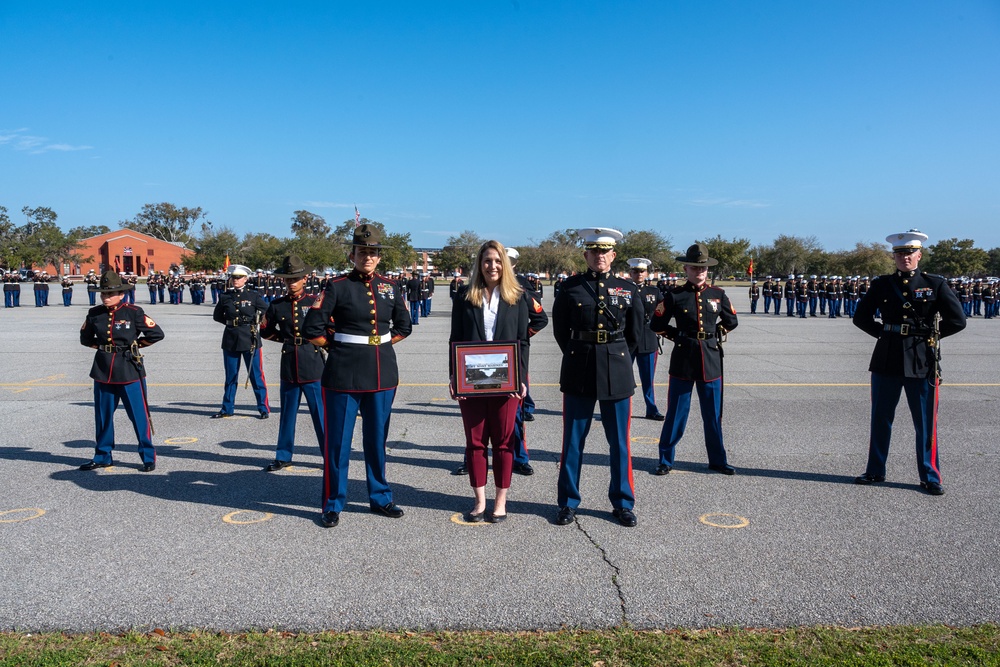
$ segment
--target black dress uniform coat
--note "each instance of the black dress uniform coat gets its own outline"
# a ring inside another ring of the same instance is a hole
[[[80,341],[82,345],[97,349],[89,377],[98,382],[108,384],[125,384],[140,380],[146,376],[145,368],[136,353],[138,348],[149,346],[163,339],[164,332],[140,307],[127,304],[123,303],[112,309],[100,305],[90,308],[80,331]]]
[[[323,387],[339,391],[379,391],[395,388],[398,384],[398,370],[393,344],[410,335],[412,326],[406,301],[397,284],[381,275],[364,276],[354,268],[350,274],[331,280],[323,293],[313,304],[305,319],[304,336],[329,349],[330,356],[322,378]],[[391,340],[378,344],[362,344],[334,341],[335,332],[363,337],[391,335]]]
[[[854,324],[872,336],[878,338],[868,370],[878,373],[913,378],[933,377],[936,367],[935,359],[936,349],[928,342],[936,339],[933,326],[936,313],[940,315],[939,337],[945,337],[961,331],[966,325],[966,318],[958,298],[943,277],[914,270],[880,276],[874,279],[864,298],[859,302],[853,320]],[[875,319],[876,309],[880,312],[881,322]],[[902,325],[906,325],[905,334]]]
[[[655,309],[662,296],[658,288],[650,285],[643,285],[638,287],[638,292],[643,310],[643,319],[644,325],[641,330],[635,354],[648,354],[656,352],[659,347],[658,335],[651,329],[650,322]]]
[[[720,328],[731,332],[738,324],[737,317],[728,297],[722,289],[706,285],[698,289],[689,282],[668,292],[653,314],[651,325],[653,330],[674,342],[669,369],[670,375],[684,380],[710,382],[722,376],[722,355],[718,338]],[[676,325],[668,324],[672,318]]]
[[[501,298],[498,305],[495,331],[493,337],[493,341],[517,342],[519,346],[519,364],[520,382],[526,382],[528,367],[529,334],[528,330],[530,297],[525,291],[516,305],[512,306]],[[456,296],[452,305],[451,330],[449,345],[454,342],[487,341],[483,315],[485,304],[477,307],[465,299],[466,288],[462,288]],[[449,376],[454,374],[454,357],[449,353]]]
[[[636,285],[630,281],[620,279],[607,272],[598,274],[590,269],[583,273],[567,278],[554,301],[552,311],[553,334],[563,353],[560,375],[560,390],[565,393],[595,397],[599,400],[619,400],[632,396],[635,388],[632,357],[636,350],[643,326],[643,314]],[[585,285],[585,281],[595,291],[596,298]],[[597,342],[601,337],[606,337],[607,342]]]
[[[261,324],[261,334],[263,338],[282,343],[281,356],[281,381],[300,383],[319,381],[324,371],[325,361],[320,348],[304,337],[303,332],[306,315],[317,297],[304,293],[298,300],[286,295],[275,300],[270,304]]]
[[[233,289],[226,290],[220,297],[213,312],[213,319],[226,325],[222,340],[222,349],[231,352],[245,352],[260,347],[259,320],[267,310],[269,304],[254,290],[245,287],[241,290]]]

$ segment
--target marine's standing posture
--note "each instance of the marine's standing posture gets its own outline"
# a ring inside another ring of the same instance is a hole
[[[855,479],[856,483],[866,485],[884,481],[894,416],[901,392],[905,390],[916,433],[917,468],[921,487],[931,495],[943,495],[936,437],[938,394],[940,383],[939,355],[941,338],[955,334],[966,327],[966,317],[958,297],[942,277],[918,271],[922,245],[929,237],[916,229],[886,237],[892,246],[896,272],[874,279],[864,299],[859,303],[852,322],[877,340],[869,367],[871,374],[871,419],[868,461],[865,473]],[[876,320],[876,311],[880,312],[881,320]]]
[[[394,503],[385,472],[385,452],[392,406],[399,380],[394,345],[409,335],[412,329],[405,298],[395,283],[375,272],[381,258],[381,231],[375,226],[363,224],[355,228],[349,259],[355,267],[349,274],[331,280],[322,294],[314,303],[306,317],[303,336],[330,351],[322,379],[325,416],[325,451],[322,522],[325,527],[337,526],[347,501],[348,469],[355,423],[360,411],[369,503],[371,511],[393,518],[403,517],[404,511]]]
[[[608,493],[615,518],[624,526],[636,526],[637,519],[633,511],[635,501],[630,449],[631,398],[635,387],[631,361],[643,326],[643,311],[635,283],[614,277],[611,268],[616,255],[614,247],[624,236],[616,229],[590,228],[577,231],[584,243],[587,271],[566,279],[553,304],[552,315],[553,334],[562,352],[560,388],[563,393],[563,439],[557,498],[559,509],[556,519],[558,526],[572,523],[581,500],[579,485],[584,446],[592,422],[595,404],[600,404],[601,422],[610,446],[611,478]]]
[[[246,365],[250,383],[253,388],[260,419],[268,419],[270,411],[263,369],[260,330],[260,321],[268,305],[258,293],[246,287],[250,270],[243,265],[233,264],[229,270],[232,287],[222,294],[213,312],[213,320],[225,325],[222,344],[225,373],[225,385],[222,406],[218,413],[213,414],[212,419],[233,416],[241,361]]]
[[[102,305],[90,308],[80,332],[80,344],[97,350],[89,376],[94,380],[95,440],[95,453],[92,461],[80,466],[80,470],[88,471],[113,466],[114,432],[114,414],[120,401],[135,429],[142,465],[139,471],[148,472],[155,470],[156,459],[149,416],[145,378],[146,372],[139,350],[164,339],[163,331],[141,308],[124,303],[124,293],[132,288],[115,271],[107,271],[102,276],[96,292],[101,294]]]
[[[717,260],[710,258],[704,244],[692,244],[684,256],[675,258],[683,264],[688,283],[669,291],[657,308],[650,323],[653,330],[673,341],[669,371],[667,413],[659,443],[660,462],[653,474],[667,475],[674,467],[676,445],[683,436],[689,414],[692,390],[697,388],[709,461],[709,468],[730,476],[736,471],[728,463],[722,435],[723,389],[723,352],[721,343],[727,332],[735,329],[738,323],[736,314],[724,290],[707,285],[707,267],[717,265]],[[675,325],[668,324],[673,318]]]
[[[261,324],[261,334],[263,338],[281,343],[280,399],[281,409],[275,459],[265,470],[276,471],[292,464],[298,407],[304,394],[321,453],[324,449],[324,417],[320,379],[323,373],[325,362],[321,349],[303,336],[305,316],[317,297],[305,292],[308,269],[297,255],[288,255],[275,275],[284,280],[289,293],[272,301]]]

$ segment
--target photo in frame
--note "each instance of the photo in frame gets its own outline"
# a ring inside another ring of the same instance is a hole
[[[490,341],[488,342],[452,342],[452,354],[454,373],[454,392],[457,397],[493,396],[519,393],[521,386],[519,355],[519,342]]]

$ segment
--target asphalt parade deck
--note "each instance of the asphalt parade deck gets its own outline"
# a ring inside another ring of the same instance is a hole
[[[632,445],[638,527],[621,528],[610,514],[606,438],[596,420],[587,443],[578,521],[564,528],[554,524],[557,468],[561,444],[560,354],[549,329],[532,339],[531,388],[539,409],[527,432],[535,476],[514,476],[505,524],[462,525],[460,517],[473,503],[467,478],[448,474],[463,458],[464,438],[459,412],[446,387],[449,299],[438,295],[432,312],[396,350],[402,372],[389,435],[388,478],[406,515],[398,521],[369,513],[357,425],[348,502],[338,527],[324,530],[319,521],[321,459],[303,404],[294,467],[268,474],[278,428],[278,345],[265,341],[264,356],[274,419],[259,421],[241,372],[236,418],[210,420],[222,397],[221,325],[212,322],[210,305],[143,306],[167,333],[146,355],[158,468],[140,474],[134,434],[122,409],[116,415],[116,466],[91,473],[76,470],[93,454],[92,351],[79,345],[77,333],[86,311],[84,292],[78,287],[73,307],[0,309],[0,554],[0,629],[11,630],[166,628],[254,629],[535,629],[612,627],[855,625],[1000,622],[1000,468],[996,443],[999,323],[972,317],[965,332],[945,340],[938,435],[946,496],[931,497],[918,490],[911,418],[900,401],[886,484],[861,488],[851,482],[865,467],[868,437],[868,361],[874,341],[844,319],[747,315],[746,287],[730,289],[741,320],[726,345],[725,438],[734,478],[707,471],[699,411],[694,407],[673,474],[654,477],[660,423],[646,420],[638,392],[633,402]],[[656,373],[657,404],[664,410],[668,364],[662,357]]]

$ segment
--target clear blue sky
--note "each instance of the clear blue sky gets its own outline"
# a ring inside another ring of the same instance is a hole
[[[131,219],[144,204],[163,201],[204,208],[215,225],[288,237],[292,211],[305,208],[336,224],[353,217],[353,205],[394,232],[410,231],[415,246],[439,246],[466,228],[515,246],[542,239],[554,230],[592,225],[659,230],[681,249],[698,237],[749,237],[754,244],[771,242],[777,235],[815,236],[827,250],[844,249],[913,226],[939,238],[972,238],[984,249],[1000,246],[1000,6],[998,0],[712,1],[469,0],[450,2],[63,2],[0,0],[0,201],[20,225],[22,205],[53,207],[63,228]]]

